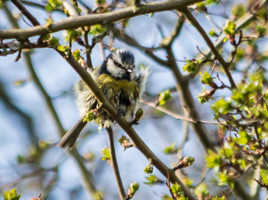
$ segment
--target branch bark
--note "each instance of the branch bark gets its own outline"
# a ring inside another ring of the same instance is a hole
[[[144,4],[138,7],[133,6],[114,11],[101,14],[92,14],[83,16],[71,17],[58,22],[52,24],[48,26],[45,25],[22,29],[18,29],[0,30],[0,39],[14,38],[25,39],[29,37],[39,35],[56,32],[62,30],[76,28],[84,26],[88,26],[96,24],[107,24],[121,19],[128,18],[149,13],[156,12],[164,11],[173,9],[177,9],[185,7],[195,3],[203,1],[204,0],[167,0],[169,1],[164,1]]]

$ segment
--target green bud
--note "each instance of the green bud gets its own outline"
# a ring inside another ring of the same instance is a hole
[[[21,196],[21,195],[18,194],[15,188],[12,189],[8,191],[5,191],[4,194],[4,200],[19,200]]]
[[[137,192],[139,188],[139,184],[137,182],[133,182],[133,184],[132,182],[128,189],[128,197],[131,198],[133,197],[136,192]]]
[[[166,154],[173,154],[177,153],[177,149],[178,150],[175,144],[176,143],[172,143],[172,144],[164,148],[163,152]]]
[[[111,160],[111,153],[110,148],[104,148],[102,151],[102,160],[106,160],[107,161]]]
[[[158,99],[159,105],[161,106],[165,105],[167,101],[168,101],[172,98],[171,93],[169,90],[164,90],[166,91],[161,92]]]

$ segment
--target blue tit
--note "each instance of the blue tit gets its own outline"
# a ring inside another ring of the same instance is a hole
[[[137,103],[143,91],[148,74],[148,69],[142,69],[139,73],[136,71],[134,55],[130,51],[123,49],[117,49],[108,56],[104,61],[101,66],[93,70],[91,74],[99,87],[120,116],[125,118],[128,122],[132,122],[136,111]],[[81,120],[70,130],[65,134],[59,142],[57,146],[64,147],[72,147],[77,139],[82,129],[83,129],[87,122],[86,118],[90,115],[92,120],[93,120],[101,127],[107,128],[112,126],[114,122],[106,111],[101,108],[101,103],[97,100],[92,92],[85,83],[85,82],[81,80],[75,85],[74,89],[76,94],[77,105],[80,112]]]

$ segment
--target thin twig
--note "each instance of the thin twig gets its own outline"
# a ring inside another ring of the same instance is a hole
[[[262,0],[258,2],[259,4],[258,8],[251,12],[248,12],[240,18],[235,22],[236,26],[236,28],[235,32],[236,32],[240,31],[243,27],[247,25],[252,21],[255,19],[257,11],[258,11],[264,6],[267,1],[268,0]],[[212,52],[210,48],[208,50],[204,52],[204,55],[201,55],[198,59],[202,60],[201,61],[201,63],[198,70],[197,70],[195,74],[189,74],[186,79],[190,79],[200,71],[202,67],[206,62],[204,62],[204,61],[211,56]],[[224,41],[226,36],[224,32],[218,37],[218,38],[215,44],[215,46],[217,49],[221,47],[224,43]]]
[[[33,26],[37,26],[41,24],[37,21],[37,20],[24,6],[21,2],[20,0],[11,0],[12,2],[22,13],[24,15],[29,19]]]
[[[164,113],[176,119],[177,119],[192,123],[199,123],[215,125],[219,125],[220,123],[218,121],[202,120],[197,120],[187,117],[180,115],[165,108],[157,105],[153,102],[149,102],[141,99],[140,102],[151,107]]]
[[[119,193],[120,197],[121,200],[125,200],[126,199],[126,195],[124,189],[123,183],[121,178],[119,169],[116,156],[114,141],[114,136],[113,131],[111,127],[107,127],[109,128],[106,128],[109,140],[109,143],[111,152],[111,156],[112,166],[115,176]]]
[[[180,11],[185,14],[185,15],[192,24],[199,32],[210,48],[213,53],[217,59],[221,64],[223,67],[223,69],[228,78],[232,88],[236,88],[236,85],[231,74],[229,70],[229,65],[219,53],[218,51],[208,36],[205,31],[199,23],[187,8],[183,8],[185,9],[181,9]]]

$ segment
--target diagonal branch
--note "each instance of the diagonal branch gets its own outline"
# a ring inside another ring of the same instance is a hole
[[[29,28],[22,29],[18,29],[0,30],[0,38],[4,39],[11,38],[17,38],[24,39],[33,36],[45,34],[59,31],[67,29],[76,28],[84,26],[88,26],[96,24],[106,24],[117,21],[121,19],[128,18],[149,13],[156,12],[164,11],[174,9],[178,9],[204,0],[170,0],[168,1],[164,1],[149,3],[142,5],[138,7],[133,6],[114,11],[101,14],[93,14],[68,18],[58,22],[52,24],[48,26],[42,25],[44,26],[37,26]]]
[[[20,0],[11,0],[12,2],[22,13],[24,15],[30,20],[33,26],[37,26],[41,24],[37,21],[37,20],[24,6],[21,2]]]
[[[229,70],[229,65],[223,58],[219,53],[218,51],[208,36],[205,31],[199,23],[194,17],[191,13],[187,8],[183,8],[185,9],[181,9],[180,11],[185,14],[185,15],[192,24],[199,32],[208,45],[215,56],[216,58],[220,63],[223,67],[223,69],[228,78],[232,88],[236,88],[236,85],[231,74]]]
[[[203,126],[199,120],[200,118],[199,114],[194,103],[194,100],[190,91],[189,86],[189,81],[185,80],[178,68],[173,51],[172,51],[171,47],[167,47],[166,50],[168,57],[169,62],[169,66],[171,70],[176,81],[176,88],[180,98],[180,100],[186,116],[197,120],[197,122],[191,124],[193,129],[196,133],[204,147],[205,147],[205,151],[208,151],[208,149],[215,150],[215,149],[214,145],[210,141],[204,126]]]

